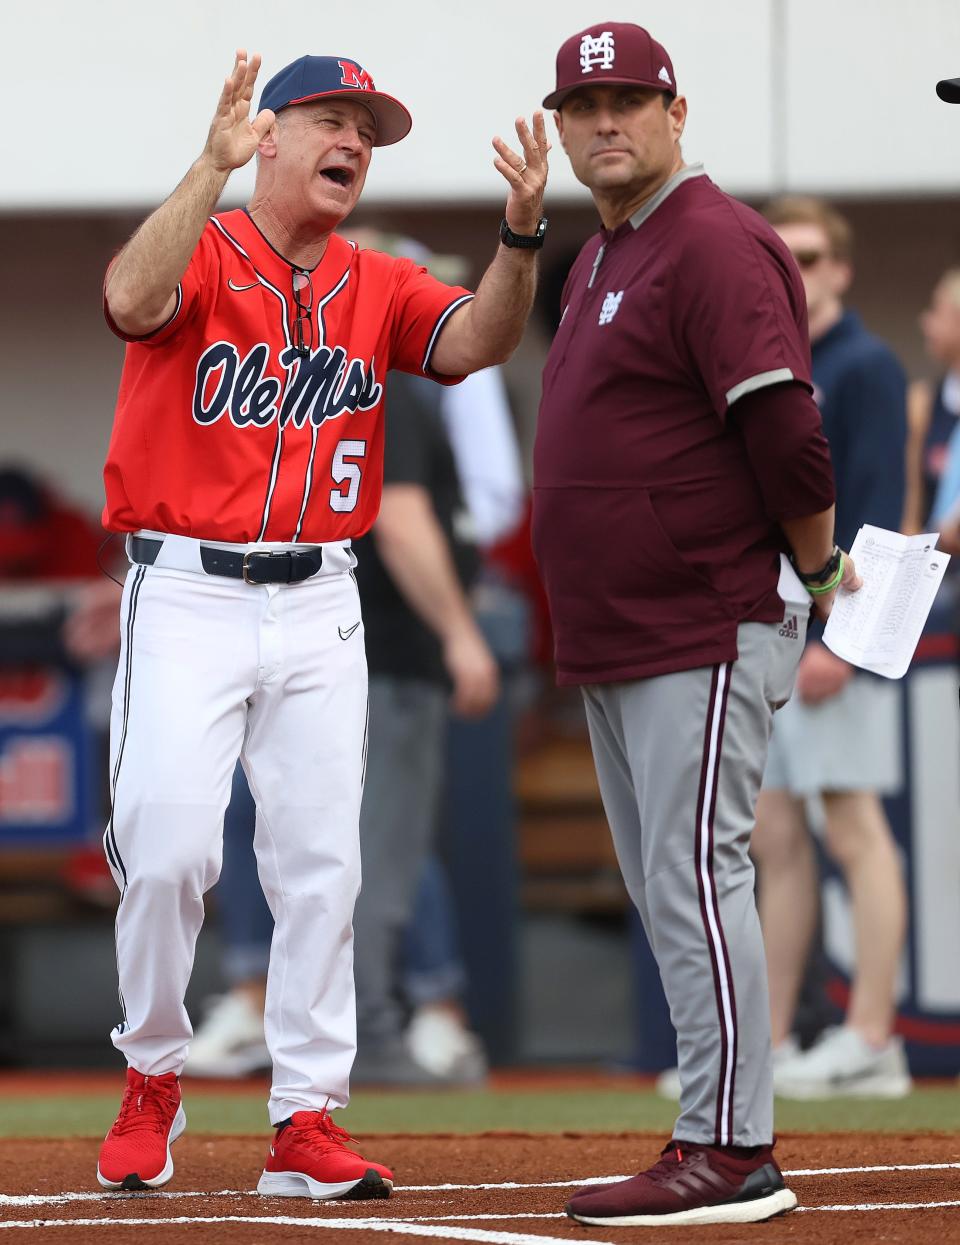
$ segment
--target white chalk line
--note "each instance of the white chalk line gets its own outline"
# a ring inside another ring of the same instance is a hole
[[[0,1222],[0,1229],[9,1228],[23,1229],[74,1226],[91,1227],[133,1226],[206,1225],[228,1222],[272,1227],[287,1226],[342,1230],[364,1230],[474,1242],[482,1242],[486,1245],[569,1245],[569,1238],[475,1228],[456,1228],[402,1219],[358,1219],[302,1218],[290,1216],[245,1216],[232,1215],[208,1217],[178,1216],[174,1217],[98,1219],[34,1220]],[[613,1245],[615,1243],[591,1239],[591,1245]]]
[[[32,1220],[0,1222],[0,1229],[35,1229],[65,1227],[82,1227],[207,1225],[229,1223],[276,1227],[281,1226],[341,1230],[362,1230],[481,1243],[485,1245],[567,1245],[569,1238],[449,1225],[465,1219],[495,1221],[510,1219],[563,1219],[561,1214],[409,1217],[402,1219],[356,1219],[283,1216],[169,1216],[149,1218],[85,1218],[58,1220]],[[919,1211],[947,1208],[960,1208],[960,1201],[843,1204],[796,1208],[795,1213],[826,1212],[830,1213],[896,1211]],[[590,1245],[615,1245],[611,1242],[592,1240]]]
[[[900,1210],[905,1211],[960,1207],[960,1200],[947,1201],[918,1202],[910,1203],[867,1203],[844,1205],[797,1206],[794,1213],[801,1212],[843,1212]]]
[[[224,1190],[215,1191],[144,1191],[132,1193],[122,1192],[69,1192],[58,1194],[30,1194],[24,1195],[0,1194],[0,1206],[48,1206],[78,1202],[109,1202],[114,1200],[205,1198],[258,1196],[255,1190]],[[586,1177],[572,1180],[531,1183],[509,1182],[468,1184],[450,1183],[431,1185],[396,1186],[396,1193],[515,1190],[580,1187],[629,1179],[631,1175],[613,1175]],[[918,1171],[959,1170],[960,1163],[926,1163],[795,1169],[789,1169],[782,1172],[786,1178],[847,1174]]]
[[[960,1163],[928,1163],[926,1164],[901,1164],[848,1167],[818,1168],[784,1170],[782,1174],[786,1177],[800,1177],[826,1175],[907,1171],[947,1170],[960,1169]]]

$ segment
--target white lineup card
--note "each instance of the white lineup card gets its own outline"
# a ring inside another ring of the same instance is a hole
[[[824,643],[838,656],[856,666],[895,680],[906,673],[950,559],[949,555],[936,550],[937,532],[909,537],[870,525],[861,526],[850,552],[863,584],[858,592],[839,591],[823,634]]]

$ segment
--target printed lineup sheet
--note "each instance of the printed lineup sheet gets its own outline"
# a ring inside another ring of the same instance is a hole
[[[838,656],[856,666],[895,680],[906,674],[950,558],[947,554],[936,550],[937,533],[907,536],[870,525],[861,526],[850,552],[863,584],[857,592],[839,591],[823,634],[824,643]]]

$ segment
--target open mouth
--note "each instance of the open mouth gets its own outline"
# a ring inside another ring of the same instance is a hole
[[[355,174],[352,170],[345,167],[328,167],[321,170],[321,176],[339,186],[343,188],[347,188],[351,186],[355,178]]]

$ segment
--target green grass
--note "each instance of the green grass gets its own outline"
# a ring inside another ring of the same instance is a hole
[[[401,1092],[358,1092],[338,1121],[355,1133],[471,1133],[492,1130],[547,1132],[577,1132],[647,1130],[669,1133],[677,1111],[674,1105],[645,1090],[552,1088],[532,1090]],[[947,1086],[920,1088],[903,1100],[891,1101],[845,1099],[827,1103],[778,1102],[776,1124],[780,1132],[863,1131],[899,1132],[960,1131],[960,1090]],[[116,1114],[117,1095],[75,1093],[67,1097],[7,1098],[0,1106],[0,1136],[102,1136]],[[220,1093],[185,1087],[185,1104],[191,1131],[232,1134],[267,1132],[265,1096]]]

